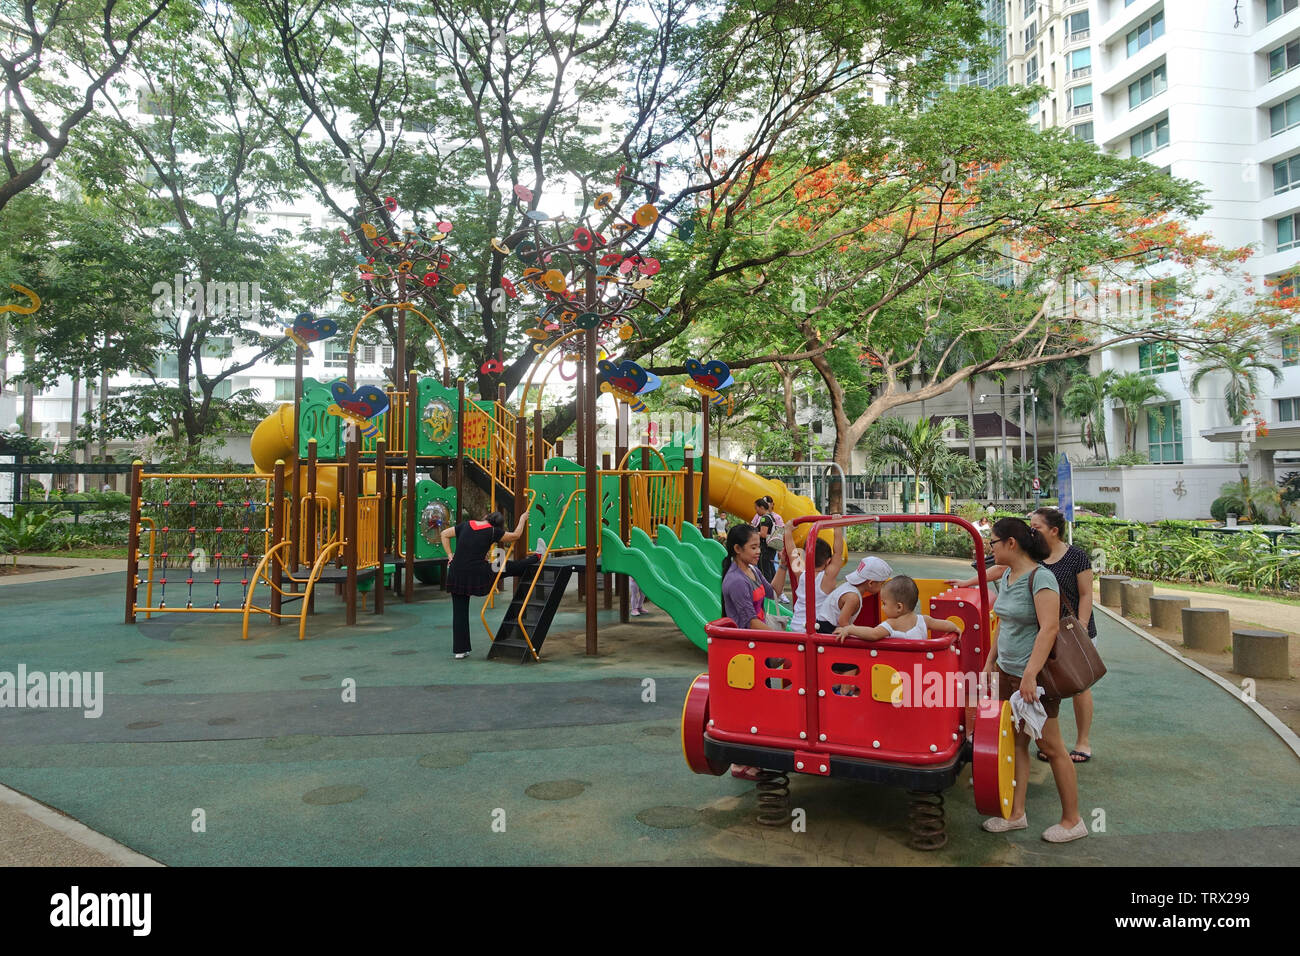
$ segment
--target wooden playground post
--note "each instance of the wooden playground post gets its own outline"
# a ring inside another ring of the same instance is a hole
[[[607,610],[612,608],[614,576],[610,571],[603,574],[604,606]],[[604,452],[602,456],[602,471],[609,471],[611,467],[610,453]],[[603,485],[603,476],[598,481],[598,491]],[[603,500],[603,493],[599,496]],[[600,527],[603,528],[603,519]]]
[[[464,456],[465,390],[465,381],[462,377],[457,379],[458,404],[457,411],[457,450],[455,474],[456,500],[456,513],[451,516],[453,526],[460,523],[462,510],[464,506],[463,485],[465,465]]]
[[[699,526],[706,538],[712,536],[712,530],[709,526],[708,517],[709,487],[709,467],[708,463],[709,449],[710,413],[710,400],[708,396],[702,396],[703,418],[702,441],[701,445],[702,449],[700,502],[701,510],[699,521]],[[694,520],[693,512],[689,519]]]
[[[527,505],[527,421],[525,416],[521,415],[516,417],[514,425],[515,437],[514,459],[515,463],[514,479],[512,492],[515,505],[515,520],[525,513]],[[514,543],[514,556],[516,560],[522,560],[528,552],[528,530],[526,525],[524,532]],[[515,577],[515,591],[519,590],[524,584],[522,577]]]
[[[143,462],[137,459],[133,461],[130,476],[130,514],[128,534],[128,557],[127,582],[124,623],[129,624],[136,622],[135,612],[139,566],[139,531],[141,515],[141,495]]]
[[[290,548],[289,565],[296,575],[300,562],[300,528],[301,518],[299,506],[302,492],[302,462],[300,453],[299,422],[303,384],[304,349],[295,344],[295,374],[293,428],[292,433],[294,466],[291,477],[292,486],[289,519]],[[298,586],[295,581],[291,586],[295,592]]]
[[[693,445],[687,444],[684,448],[684,494],[683,527],[691,522],[694,516],[695,499],[694,490],[695,458]]]
[[[586,655],[596,655],[598,651],[597,607],[596,602],[600,491],[596,457],[596,389],[595,380],[598,354],[596,329],[589,329],[585,336],[585,359],[579,380],[583,383],[582,404],[584,414],[585,440],[580,433],[580,446],[587,445],[584,464],[585,476],[585,559],[584,576],[586,588]],[[589,307],[594,307],[597,298],[595,266],[589,259],[586,265],[586,300]]]
[[[356,359],[355,352],[350,351],[348,355],[347,362],[346,379],[349,389],[355,389],[356,385],[355,380],[355,373]]]
[[[355,426],[348,426],[349,432],[344,487],[343,523],[344,545],[343,554],[346,565],[346,625],[356,625],[358,543],[357,538],[357,511],[359,492],[359,438]]]
[[[317,502],[316,498],[317,484],[317,440],[313,437],[308,440],[307,477],[307,511],[303,533],[304,547],[303,562],[309,567],[314,567],[317,557],[316,540]],[[314,613],[314,589],[308,600],[308,613]]]
[[[271,547],[276,547],[282,542],[285,531],[284,498],[285,462],[281,459],[277,459],[274,466],[272,486],[272,524]],[[271,560],[270,564],[271,582],[270,610],[273,616],[274,623],[278,626],[282,620],[279,616],[281,609],[281,593],[283,561]]]
[[[534,412],[532,437],[533,447],[533,470],[541,472],[545,469],[545,460],[543,430],[543,416],[540,408],[536,408]]]
[[[383,614],[384,589],[383,576],[386,553],[386,539],[389,531],[388,524],[390,510],[389,485],[386,464],[386,442],[382,434],[376,438],[375,448],[375,463],[380,515],[377,529],[378,561],[373,587],[374,599],[373,614]]]
[[[418,445],[420,414],[417,401],[418,389],[417,374],[413,371],[408,373],[407,397],[408,409],[408,423],[406,445],[406,480],[407,490],[405,512],[405,541],[398,541],[394,553],[405,554],[404,599],[408,603],[414,600],[414,574],[417,527],[417,514],[416,495],[417,477],[416,462]],[[446,486],[446,466],[444,458],[443,473],[443,485]],[[450,372],[444,367],[443,376],[445,385]]]
[[[618,413],[618,422],[616,428],[616,454],[619,470],[619,529],[620,539],[625,545],[629,542],[629,501],[630,484],[627,474],[629,411],[627,404],[620,401],[617,405]],[[629,620],[630,602],[627,574],[620,574],[615,577],[619,601],[619,621],[626,624]]]

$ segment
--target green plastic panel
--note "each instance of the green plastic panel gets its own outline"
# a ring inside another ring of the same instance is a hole
[[[549,542],[569,498],[575,490],[585,488],[585,474],[569,472],[553,472],[549,470],[542,473],[533,472],[529,474],[528,488],[536,493],[529,524],[529,536],[533,542],[540,536]],[[576,496],[563,516],[563,524],[550,546],[557,549],[578,547],[586,544],[585,533],[586,509],[585,496]],[[600,520],[602,527],[619,529],[620,483],[617,475],[601,476]],[[566,461],[563,459],[552,459],[548,464]]]
[[[421,456],[454,457],[457,452],[457,437],[456,428],[459,410],[459,396],[457,390],[444,387],[436,378],[429,377],[419,380],[417,388],[419,417],[419,432],[417,442],[417,454]]]
[[[438,534],[456,514],[456,488],[445,488],[430,479],[420,479],[416,485],[416,523],[415,552],[417,560],[422,560],[447,557]]]

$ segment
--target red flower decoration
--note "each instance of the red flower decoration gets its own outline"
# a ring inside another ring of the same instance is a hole
[[[429,287],[432,287],[437,285],[441,278],[440,274],[435,271],[429,271],[423,277],[423,284]]]
[[[594,245],[594,237],[591,231],[584,227],[579,227],[574,230],[573,235],[573,240],[577,248],[582,252],[590,251]]]
[[[396,212],[398,207],[397,201],[395,197],[390,196],[384,198],[384,207],[390,212]]]
[[[600,265],[605,266],[611,266],[617,264],[622,260],[622,255],[615,253],[607,253],[598,260]]]
[[[517,291],[512,281],[506,277],[502,277],[501,282],[501,286],[510,298],[517,298]]]

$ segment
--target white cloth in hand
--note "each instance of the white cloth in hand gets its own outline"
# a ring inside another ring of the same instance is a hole
[[[1042,687],[1037,687],[1038,697],[1032,704],[1024,699],[1019,690],[1015,691],[1010,699],[1013,727],[1018,731],[1032,734],[1033,738],[1038,740],[1041,736],[1042,729],[1048,717],[1041,701],[1044,692]]]

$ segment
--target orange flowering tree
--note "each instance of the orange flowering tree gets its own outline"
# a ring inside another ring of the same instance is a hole
[[[1203,350],[1255,331],[1296,322],[1291,288],[1256,290],[1243,274],[1250,249],[1220,249],[1185,225],[1205,210],[1196,184],[1172,178],[1144,161],[1113,157],[1055,130],[1040,132],[1025,122],[1026,91],[966,89],[937,96],[921,111],[870,104],[842,120],[854,133],[839,132],[832,156],[818,142],[765,157],[711,190],[700,216],[704,234],[682,280],[682,298],[698,320],[689,338],[714,342],[716,354],[739,370],[774,362],[806,364],[821,377],[836,429],[835,460],[847,469],[852,451],[872,424],[900,405],[935,398],[980,375],[1006,374],[1128,343],[1167,342],[1181,349]],[[655,372],[672,375],[677,366],[659,365]]]

